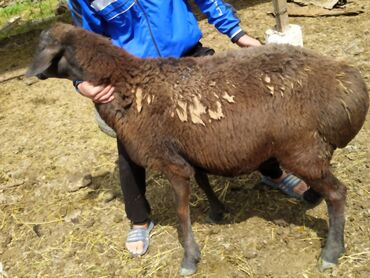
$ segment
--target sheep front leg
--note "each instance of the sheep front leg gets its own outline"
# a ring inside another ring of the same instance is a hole
[[[190,214],[189,201],[191,188],[190,185],[190,179],[193,174],[193,169],[189,166],[176,166],[172,165],[171,170],[166,174],[173,188],[174,189],[178,216],[180,224],[180,228],[183,236],[184,244],[184,256],[179,273],[180,275],[185,276],[190,275],[196,272],[197,264],[200,258],[200,253],[199,248],[194,238],[191,225]]]
[[[346,194],[346,187],[330,172],[324,179],[320,180],[310,181],[309,184],[312,188],[323,196],[327,204],[329,219],[329,230],[327,240],[324,249],[323,249],[319,263],[320,270],[324,270],[333,267],[337,264],[339,257],[345,252],[344,241],[344,237],[345,215],[344,217]]]

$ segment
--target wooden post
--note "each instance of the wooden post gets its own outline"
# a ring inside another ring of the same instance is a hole
[[[276,21],[276,28],[278,32],[283,32],[285,31],[287,26],[288,26],[288,19],[287,4],[286,0],[272,0],[274,8],[274,12]]]

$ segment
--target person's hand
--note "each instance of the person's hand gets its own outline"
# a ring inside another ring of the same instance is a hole
[[[80,93],[84,96],[89,98],[95,102],[96,103],[107,103],[113,100],[114,99],[114,95],[113,94],[115,89],[112,85],[102,86],[104,85],[95,86],[89,82],[88,81],[84,81],[79,84],[78,85],[77,87]]]
[[[260,41],[249,36],[245,34],[241,37],[240,37],[238,41],[234,42],[240,47],[246,47],[261,46],[261,45]]]

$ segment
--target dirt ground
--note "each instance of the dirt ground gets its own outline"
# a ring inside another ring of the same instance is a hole
[[[150,251],[143,258],[131,258],[123,246],[129,224],[125,215],[117,176],[115,140],[100,132],[94,120],[92,103],[75,93],[70,82],[57,80],[38,81],[20,77],[0,84],[0,277],[91,277],[176,277],[182,255],[182,248],[177,239],[177,223],[171,189],[167,181],[157,173],[148,173],[148,198],[151,204],[156,225],[151,237]],[[370,114],[361,132],[347,147],[336,152],[332,164],[335,173],[348,187],[346,238],[346,252],[335,269],[322,273],[317,270],[316,264],[327,233],[327,211],[324,203],[313,209],[259,184],[259,175],[255,173],[234,179],[211,177],[212,184],[230,212],[221,224],[211,224],[207,219],[208,205],[203,194],[194,186],[191,203],[192,219],[195,236],[201,248],[202,257],[195,277],[370,277]],[[294,17],[289,20],[302,26],[305,46],[330,56],[349,60],[361,70],[370,89],[370,1],[356,0],[347,5],[348,8],[361,9],[365,12],[357,16],[319,17]],[[23,71],[29,62],[38,33],[31,34],[0,44],[0,78]],[[266,13],[272,9],[271,1],[254,0],[250,1],[230,1],[238,11],[243,27],[252,35],[263,39],[265,30],[274,25],[274,19]],[[199,22],[204,32],[203,43],[220,51],[235,47],[203,19]]]

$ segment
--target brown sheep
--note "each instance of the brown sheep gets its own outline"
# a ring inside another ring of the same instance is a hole
[[[286,45],[269,45],[251,49],[243,49],[218,54],[210,57],[172,59],[139,59],[112,45],[110,41],[100,36],[67,24],[58,24],[42,34],[39,46],[28,74],[45,78],[52,77],[91,81],[97,84],[111,84],[116,88],[115,99],[112,103],[97,105],[97,109],[102,117],[116,132],[134,162],[143,167],[159,171],[168,178],[175,192],[178,215],[184,238],[184,254],[180,274],[187,275],[195,272],[200,255],[199,248],[193,237],[189,212],[190,180],[196,169],[212,174],[226,176],[236,176],[260,169],[266,161],[277,160],[285,169],[298,175],[315,191],[321,194],[327,203],[329,216],[329,231],[327,241],[321,255],[321,268],[332,267],[344,251],[344,215],[346,188],[333,174],[330,168],[330,161],[336,147],[343,148],[352,140],[362,127],[368,110],[369,98],[366,86],[358,70],[348,64],[325,57],[303,48]]]

